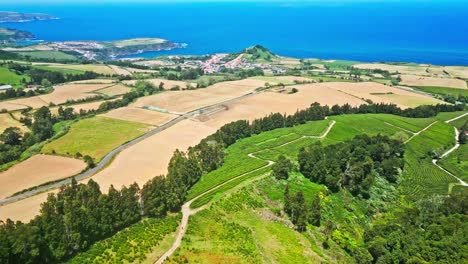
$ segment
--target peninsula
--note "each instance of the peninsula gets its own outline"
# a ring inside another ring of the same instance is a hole
[[[20,30],[8,28],[0,28],[0,43],[9,43],[13,42],[36,38],[35,37],[31,32]]]
[[[34,21],[49,20],[58,19],[57,17],[46,14],[38,13],[24,13],[16,12],[0,11],[0,23],[15,22],[27,22]]]

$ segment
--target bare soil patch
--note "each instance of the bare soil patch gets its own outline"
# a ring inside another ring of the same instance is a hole
[[[51,155],[36,155],[0,173],[0,200],[25,189],[40,185],[44,183],[61,179],[77,174],[87,167],[86,166],[85,162],[77,159]]]

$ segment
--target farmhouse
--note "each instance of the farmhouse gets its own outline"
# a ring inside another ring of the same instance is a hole
[[[8,90],[14,88],[10,85],[0,85],[0,90]]]

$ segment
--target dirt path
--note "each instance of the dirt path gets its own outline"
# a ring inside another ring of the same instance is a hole
[[[421,133],[425,131],[431,127],[433,125],[439,121],[434,121],[434,122],[430,124],[424,128],[419,131],[415,133],[413,133],[413,134],[409,139],[404,142],[405,145],[407,143],[415,137],[419,135]],[[401,129],[405,130],[402,128],[401,128]]]
[[[449,123],[456,120],[461,118],[467,115],[468,115],[468,111],[467,113],[465,113],[459,116],[449,120],[445,121],[445,123]]]
[[[211,204],[209,203],[201,207],[195,209],[191,209],[190,206],[192,202],[198,199],[206,194],[223,186],[237,179],[246,175],[257,171],[273,165],[275,161],[261,159],[253,154],[257,153],[261,151],[250,153],[247,155],[252,158],[263,160],[268,162],[268,164],[261,167],[248,172],[244,173],[210,189],[199,195],[182,205],[182,218],[176,238],[173,244],[170,249],[165,252],[154,264],[161,264],[177,250],[180,246],[184,235],[187,229],[189,217],[207,208]],[[328,127],[324,133],[320,136],[304,136],[300,138],[293,140],[272,148],[271,149],[282,147],[295,142],[302,139],[307,138],[317,138],[321,139],[326,137],[337,121],[333,120]],[[261,175],[256,178],[266,177],[265,175]]]
[[[463,186],[468,187],[468,184],[450,172],[439,165],[437,163],[439,160],[445,157],[460,147],[460,145],[458,141],[459,133],[458,129],[455,127],[453,127],[455,131],[455,146],[448,150],[444,153],[437,159],[432,159],[432,163],[440,169],[448,174],[458,180],[460,185]],[[465,116],[468,115],[468,113],[466,113],[459,116],[449,120],[445,121],[445,123],[449,123]]]

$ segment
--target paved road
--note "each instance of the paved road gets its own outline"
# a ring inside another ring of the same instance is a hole
[[[227,181],[208,190],[192,199],[184,204],[183,205],[181,210],[182,214],[181,224],[177,233],[176,239],[173,243],[170,249],[165,252],[154,264],[161,264],[169,257],[175,252],[180,245],[187,229],[189,217],[204,209],[208,207],[210,203],[203,206],[195,209],[191,209],[190,207],[193,202],[206,194],[223,186],[237,179],[246,175],[260,170],[273,165],[275,163],[270,160],[265,160],[258,157],[253,154],[257,153],[261,151],[250,153],[247,155],[252,158],[263,160],[268,162],[268,164],[259,168],[253,170],[242,174],[235,177]],[[300,138],[290,141],[280,145],[271,149],[279,148],[305,138],[317,138],[321,139],[326,137],[336,122],[333,120],[328,127],[324,133],[320,136],[304,136]],[[255,178],[258,180],[266,175],[261,175]]]
[[[211,105],[203,107],[181,115],[162,125],[137,138],[134,139],[116,148],[110,152],[93,168],[87,170],[73,177],[78,181],[85,179],[93,175],[110,164],[115,156],[123,150],[138,143],[143,140],[148,138],[172,126],[183,120],[194,116],[201,113],[205,109],[223,105],[237,101],[261,93],[261,91],[256,91],[241,96]],[[0,200],[0,206],[18,201],[35,195],[44,192],[52,190],[71,183],[72,177],[58,181],[43,185],[16,195]]]

